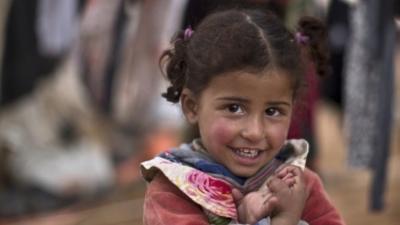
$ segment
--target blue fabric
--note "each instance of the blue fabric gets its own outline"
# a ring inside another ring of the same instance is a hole
[[[229,177],[233,179],[237,182],[242,185],[245,183],[246,179],[247,178],[244,178],[236,176],[230,172],[227,168],[219,164],[213,162],[209,162],[204,160],[200,160],[193,166],[196,168],[204,172],[211,173],[220,174]]]
[[[240,177],[236,176],[233,174],[224,166],[208,159],[200,157],[196,157],[196,153],[195,155],[192,154],[190,158],[186,155],[182,154],[176,154],[176,149],[173,150],[168,152],[161,153],[159,156],[163,158],[167,159],[173,162],[179,162],[177,163],[187,164],[203,172],[215,174],[219,174],[224,176],[229,177],[237,182],[242,185],[243,185],[246,180],[245,178]],[[178,153],[183,153],[182,149],[177,151],[181,151]]]
[[[191,144],[182,144],[180,147],[172,149],[159,155],[161,157],[170,160],[170,161],[188,165],[201,171],[206,173],[220,175],[231,179],[240,185],[244,185],[246,181],[246,178],[240,177],[235,175],[224,166],[214,161],[207,153],[200,149],[195,147],[196,140]],[[280,151],[274,158],[283,162],[291,155],[294,154],[294,146],[290,145],[284,145]]]

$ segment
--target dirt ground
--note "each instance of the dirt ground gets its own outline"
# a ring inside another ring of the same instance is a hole
[[[379,212],[371,212],[369,209],[369,194],[371,181],[371,175],[370,171],[351,168],[347,165],[345,144],[339,123],[339,115],[337,111],[328,105],[324,104],[319,109],[318,118],[318,122],[320,153],[320,164],[321,174],[326,188],[332,200],[339,210],[345,219],[346,223],[350,225],[375,224],[379,224],[392,225],[399,224],[400,218],[400,194],[398,190],[400,189],[400,141],[399,137],[398,126],[393,135],[393,139],[388,169],[388,179],[385,196],[385,207],[383,211]]]

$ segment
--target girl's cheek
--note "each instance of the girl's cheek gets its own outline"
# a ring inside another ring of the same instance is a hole
[[[288,131],[288,127],[286,126],[275,126],[277,127],[272,127],[270,131],[269,129],[269,138],[270,140],[274,140],[275,144],[280,146],[284,144],[284,143],[287,138]]]
[[[211,131],[210,133],[215,141],[218,143],[228,143],[232,140],[234,133],[234,128],[231,122],[224,120],[217,120],[216,122],[215,120],[210,130]]]

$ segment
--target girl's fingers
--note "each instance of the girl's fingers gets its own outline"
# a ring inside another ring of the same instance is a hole
[[[292,187],[295,183],[296,185],[296,179],[293,177],[289,178],[283,180],[285,184],[289,186],[290,187]]]
[[[300,167],[292,165],[288,165],[286,166],[285,166],[281,169],[280,169],[276,172],[277,176],[284,176],[289,173],[294,173],[294,175],[295,175],[300,172],[301,174],[302,170],[301,171]]]
[[[282,179],[289,174],[293,175],[292,176],[296,174],[292,173],[292,171],[296,169],[300,169],[296,166],[290,165],[286,165],[288,166],[285,166],[280,169],[278,169],[277,173],[276,171],[276,176],[281,179]]]
[[[294,174],[290,173],[287,173],[283,178],[279,178],[282,179],[284,182],[286,180],[294,177]]]
[[[301,176],[303,173],[303,171],[301,170],[302,169],[296,166],[290,166],[289,168],[288,166],[288,171],[294,175],[295,176]]]
[[[273,196],[273,194],[272,193],[268,193],[264,195],[262,195],[263,199],[264,199],[263,204],[267,204],[269,201]]]
[[[262,206],[263,208],[264,215],[270,215],[272,212],[276,207],[278,203],[278,198],[272,194],[268,197],[269,198],[264,201]]]
[[[277,172],[276,177],[281,179],[284,181],[288,179],[292,179],[292,178],[298,181],[299,183],[303,177],[303,172],[300,167],[294,166],[290,166],[290,165],[283,168],[279,171]]]
[[[232,190],[232,195],[234,199],[235,202],[238,203],[242,200],[244,196],[243,195],[238,189],[234,188]]]
[[[272,177],[267,183],[268,187],[271,191],[272,192],[274,193],[285,189],[288,189],[288,185],[283,182],[282,180],[275,177]]]

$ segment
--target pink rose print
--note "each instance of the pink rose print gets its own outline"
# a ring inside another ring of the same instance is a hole
[[[231,194],[232,190],[231,186],[227,183],[219,179],[213,177],[203,172],[195,170],[189,173],[187,177],[187,181],[191,184],[192,188],[193,188],[191,192],[197,196],[200,195],[206,198],[206,201],[211,204],[215,204],[228,208],[235,207]]]

